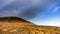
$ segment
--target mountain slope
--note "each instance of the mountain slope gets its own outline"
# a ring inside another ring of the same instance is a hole
[[[23,19],[16,17],[0,17],[0,34],[60,34],[60,28],[59,27],[51,26],[46,26],[36,25]]]

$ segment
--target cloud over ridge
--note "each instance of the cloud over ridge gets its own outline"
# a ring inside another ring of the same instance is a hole
[[[0,16],[16,16],[21,17],[25,19],[30,19],[36,17],[38,13],[42,13],[40,12],[44,11],[44,7],[46,7],[46,5],[51,5],[51,3],[57,2],[53,0],[54,1],[50,0],[0,0]]]

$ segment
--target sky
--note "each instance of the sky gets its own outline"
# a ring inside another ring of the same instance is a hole
[[[0,17],[11,16],[19,17],[26,20],[38,25],[43,25],[56,26],[60,26],[60,0],[0,0]]]
[[[31,21],[38,25],[42,25],[51,26],[56,26],[60,27],[60,2],[57,2],[55,3],[49,7],[47,9],[44,13],[43,12],[41,16],[39,15],[37,15],[39,16],[34,19],[33,20],[35,21]]]

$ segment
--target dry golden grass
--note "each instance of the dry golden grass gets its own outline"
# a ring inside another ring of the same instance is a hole
[[[36,25],[32,23],[19,18],[15,17],[3,17],[5,18],[0,18],[0,34],[60,34],[60,28],[59,27],[49,26],[42,26]]]

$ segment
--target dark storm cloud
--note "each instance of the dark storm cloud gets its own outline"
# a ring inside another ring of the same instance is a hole
[[[52,0],[54,1],[50,0],[0,0],[0,16],[15,16],[20,17],[24,19],[31,19],[37,16],[37,14],[42,12],[43,10],[44,12],[44,8],[45,9],[47,5],[51,5],[53,3],[57,1]]]

